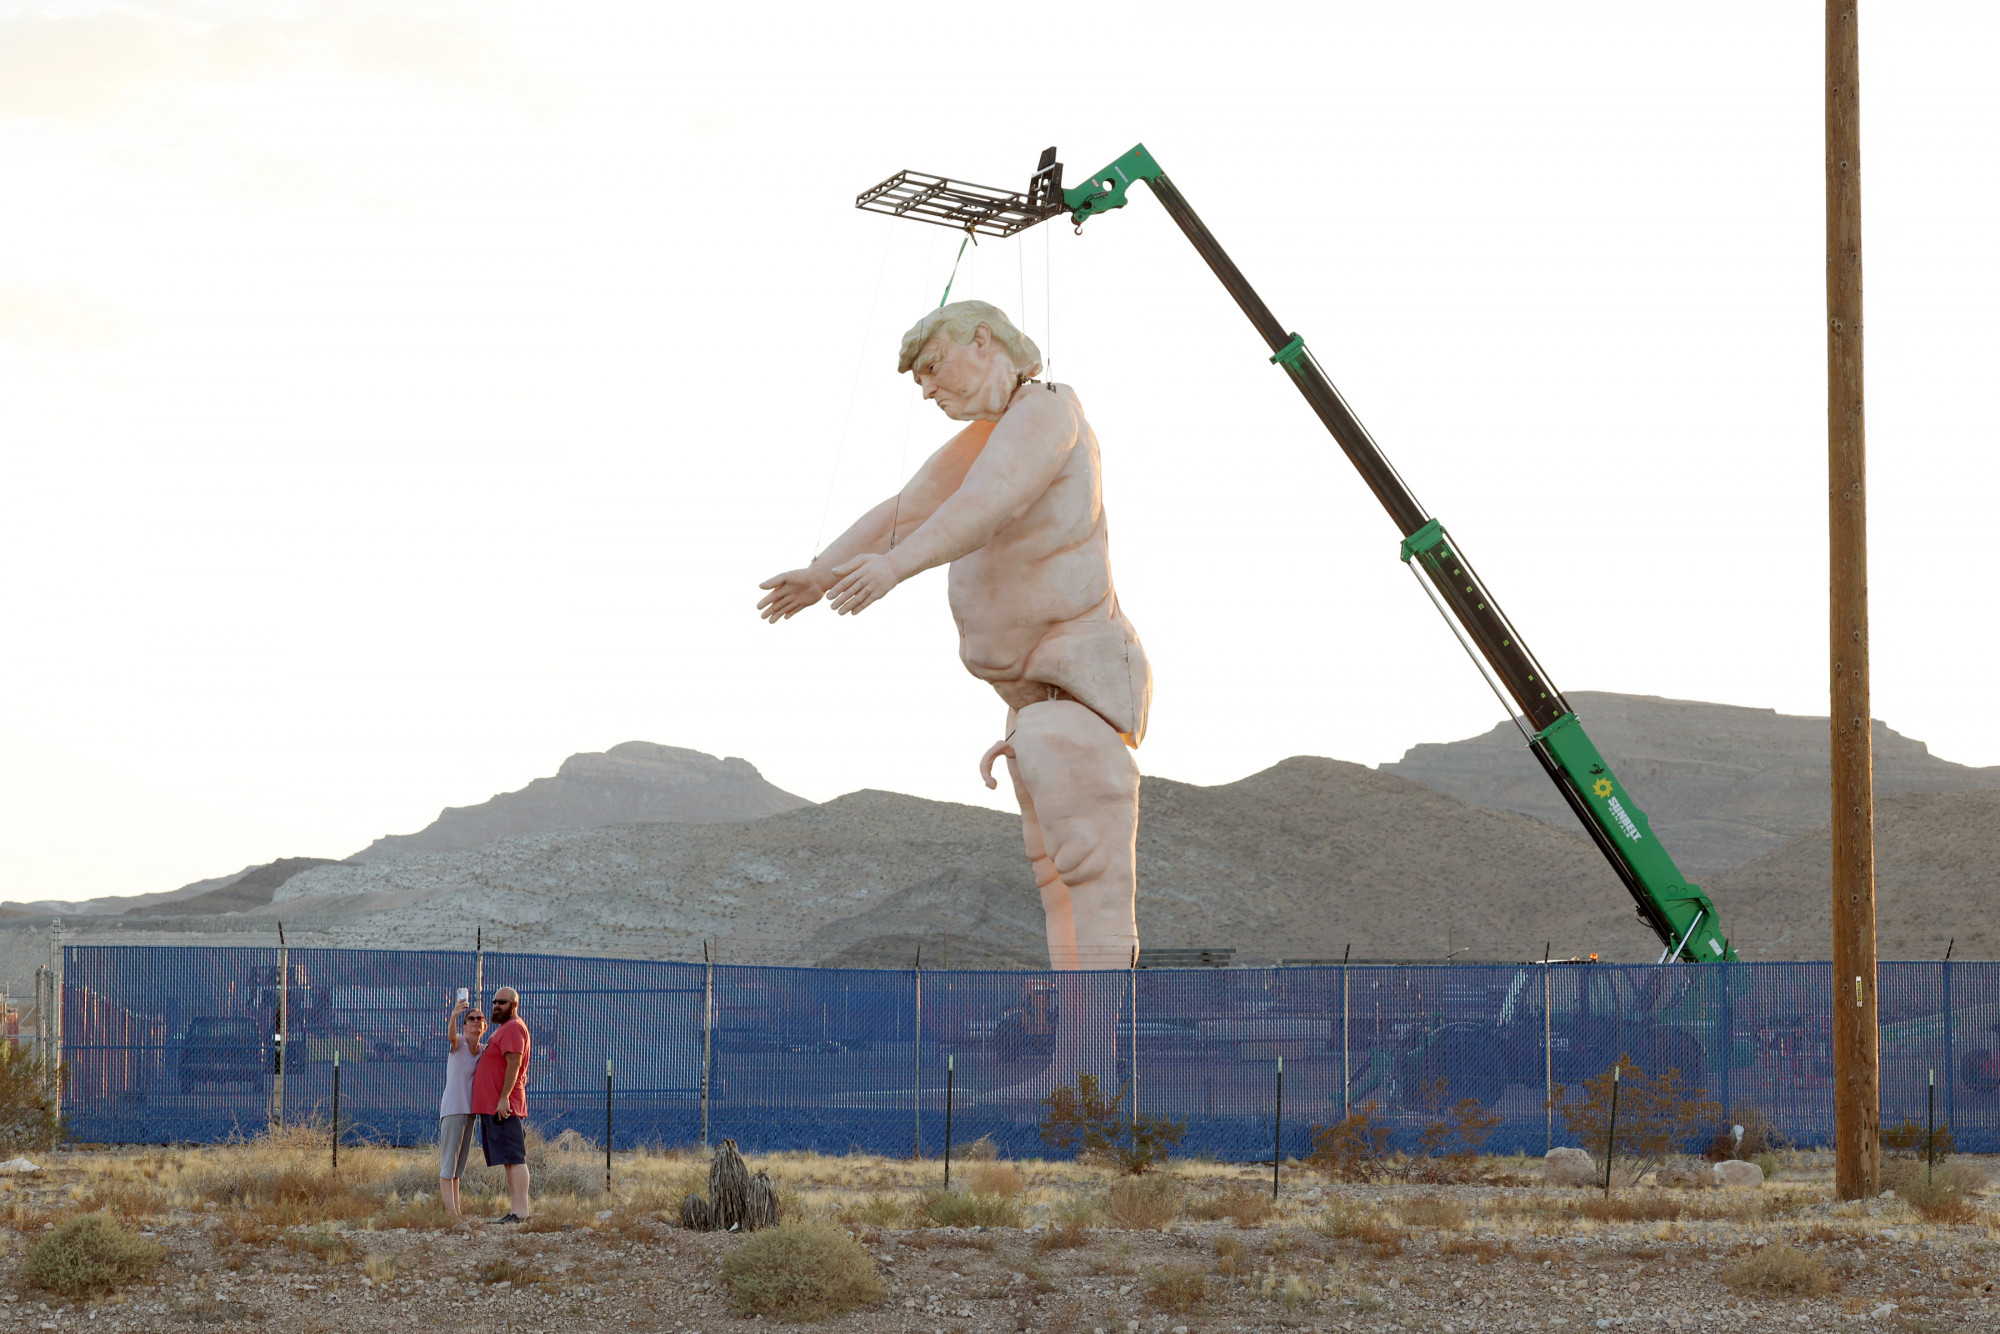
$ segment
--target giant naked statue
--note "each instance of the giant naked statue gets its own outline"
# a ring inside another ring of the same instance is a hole
[[[1140,775],[1131,753],[1144,737],[1152,687],[1147,658],[1113,588],[1097,441],[1072,388],[1038,381],[1041,353],[996,306],[961,300],[926,315],[902,339],[898,363],[951,420],[969,424],[924,463],[899,493],[868,511],[808,566],[766,579],[759,614],[775,624],[827,597],[837,614],[856,615],[926,568],[949,563],[949,598],[967,671],[991,684],[1007,707],[1004,736],[981,758],[980,775],[993,788],[993,760],[1005,758],[1021,812],[1025,845],[1044,904],[1050,964],[1060,970],[1128,968],[1137,952],[1135,846]]]

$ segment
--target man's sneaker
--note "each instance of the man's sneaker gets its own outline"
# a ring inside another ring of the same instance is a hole
[[[499,1225],[518,1224],[526,1221],[510,1211],[509,1213],[494,1221]]]

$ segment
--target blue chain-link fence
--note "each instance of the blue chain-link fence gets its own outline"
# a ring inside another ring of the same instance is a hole
[[[1831,982],[1828,965],[1773,963],[1720,966],[1492,965],[1186,969],[1072,974],[769,968],[488,953],[483,985],[517,987],[533,1038],[529,1120],[548,1136],[571,1127],[601,1145],[606,1119],[606,1061],[612,1062],[612,1139],[618,1147],[732,1137],[747,1149],[940,1153],[950,1081],[956,1142],[987,1134],[1012,1155],[1047,1153],[1036,1132],[1050,1080],[1088,1071],[1142,1112],[1187,1122],[1180,1152],[1268,1160],[1277,1124],[1286,1155],[1309,1152],[1311,1129],[1365,1105],[1407,1137],[1463,1098],[1474,1098],[1502,1119],[1487,1149],[1540,1151],[1573,1139],[1546,1103],[1551,1086],[1576,1087],[1624,1054],[1649,1073],[1673,1066],[1730,1112],[1753,1108],[1798,1145],[1825,1144],[1832,1133]],[[456,988],[475,985],[472,953],[321,950],[275,948],[75,947],[65,950],[63,1024],[71,1139],[80,1142],[210,1142],[332,1112],[334,1053],[340,1054],[340,1121],[348,1137],[411,1145],[434,1139],[448,1015]],[[2000,1152],[2000,963],[1884,963],[1879,971],[1883,1121],[1926,1117],[1927,1079],[1935,1072],[1937,1117],[1965,1151]],[[282,1079],[277,1074],[280,988],[286,1012]]]

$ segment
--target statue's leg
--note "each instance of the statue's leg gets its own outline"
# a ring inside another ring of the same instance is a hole
[[[1022,802],[1025,826],[1031,808],[1045,855],[1057,880],[1065,887],[1074,928],[1075,967],[1086,969],[1125,969],[1138,945],[1136,922],[1136,838],[1139,774],[1131,753],[1117,733],[1094,712],[1071,700],[1035,703],[1019,710],[1011,741],[1015,756],[1010,764]]]
[[[1025,848],[1044,905],[1050,967],[1061,972],[1078,968],[1076,935],[1069,889],[1058,873],[1047,851],[1031,794],[1023,783],[1017,761],[1009,756],[1007,763],[1021,812]]]

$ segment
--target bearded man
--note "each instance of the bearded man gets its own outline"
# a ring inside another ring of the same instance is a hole
[[[951,420],[969,424],[926,461],[899,493],[868,511],[808,566],[764,580],[760,615],[775,624],[827,597],[837,614],[857,615],[918,572],[949,563],[949,602],[960,633],[961,661],[974,676],[991,684],[1007,707],[1005,734],[980,760],[981,777],[993,788],[992,762],[1004,756],[1021,810],[1025,845],[1043,901],[1051,966],[1060,970],[1127,968],[1137,953],[1135,844],[1140,776],[1131,754],[1144,737],[1151,696],[1151,672],[1135,631],[1121,610],[1112,582],[1097,441],[1072,388],[1038,381],[1041,353],[995,306],[965,300],[930,312],[903,336],[898,363]]]

